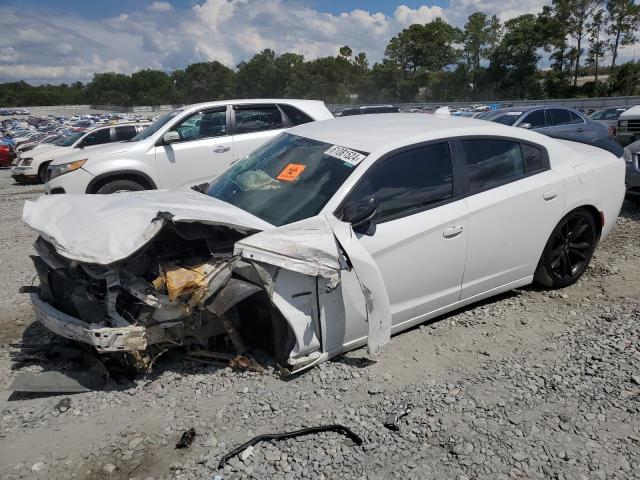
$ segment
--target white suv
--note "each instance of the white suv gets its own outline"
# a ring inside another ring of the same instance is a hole
[[[43,144],[28,151],[19,153],[12,171],[12,176],[17,183],[44,183],[48,165],[54,160],[69,153],[80,151],[85,157],[90,152],[83,150],[88,147],[129,140],[145,129],[151,123],[136,123],[134,124],[119,124],[100,127],[76,133],[59,142],[48,144]]]
[[[235,100],[204,103],[180,108],[158,118],[153,124],[130,141],[116,145],[98,147],[85,156],[80,152],[60,158],[50,164],[47,174],[48,181],[45,187],[46,193],[108,193],[189,186],[207,183],[224,170],[235,160],[243,157],[271,138],[290,127],[309,122],[334,118],[322,101],[281,99],[261,99],[257,100]]]

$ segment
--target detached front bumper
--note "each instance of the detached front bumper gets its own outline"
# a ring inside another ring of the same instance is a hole
[[[35,312],[36,318],[45,328],[65,338],[88,344],[94,347],[100,352],[126,352],[133,353],[145,350],[147,346],[147,335],[145,327],[139,326],[119,327],[115,328],[107,327],[97,327],[62,312],[42,300],[37,293],[31,293],[30,298]]]

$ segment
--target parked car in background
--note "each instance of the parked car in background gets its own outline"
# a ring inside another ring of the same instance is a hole
[[[6,167],[11,165],[16,155],[11,146],[6,144],[0,144],[0,167]]]
[[[108,143],[119,142],[130,140],[151,124],[136,123],[138,124],[123,124],[101,127],[71,135],[61,142],[47,144],[40,149],[35,148],[22,154],[12,170],[12,176],[16,182],[21,183],[39,182],[44,184],[48,165],[57,158],[71,152]]]
[[[242,158],[271,138],[288,128],[313,121],[330,119],[334,117],[322,101],[285,99],[260,99],[219,101],[192,105],[177,109],[160,117],[147,129],[132,139],[132,142],[109,146],[98,147],[90,152],[78,152],[50,163],[45,191],[49,193],[107,193],[198,185],[209,182],[236,160]]]
[[[396,113],[400,111],[398,106],[390,105],[366,105],[358,107],[346,108],[334,112],[334,117],[343,117],[355,115],[373,114],[386,113]]]
[[[588,116],[593,120],[598,122],[606,126],[609,130],[609,134],[610,138],[614,139],[616,134],[617,128],[617,121],[620,116],[623,112],[627,110],[627,107],[611,107],[606,109],[595,111]]]
[[[216,177],[203,194],[188,189],[87,196],[40,196],[36,202],[25,202],[23,218],[39,235],[34,262],[41,286],[28,288],[38,321],[61,336],[93,346],[99,354],[123,356],[144,366],[165,349],[186,344],[216,345],[233,355],[256,348],[271,355],[276,364],[294,373],[366,344],[372,354],[392,335],[468,304],[535,282],[552,289],[574,284],[585,272],[598,242],[607,236],[615,224],[624,196],[624,161],[607,151],[583,144],[558,140],[530,131],[464,118],[406,113],[335,119],[298,126],[276,136]],[[178,131],[177,125],[156,138]]]
[[[629,144],[640,140],[640,104],[627,110],[620,115],[617,124],[616,141],[623,146],[629,145]]]
[[[624,157],[626,164],[626,174],[627,198],[635,203],[640,208],[640,140],[626,146],[624,150]]]
[[[544,106],[535,106],[531,107],[517,107],[505,108],[487,112],[475,118],[532,130],[543,134],[547,133],[564,134],[593,139],[600,139],[609,138],[608,128],[577,111],[566,107]]]

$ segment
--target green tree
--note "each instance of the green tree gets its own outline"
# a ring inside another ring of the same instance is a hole
[[[581,56],[583,52],[582,43],[588,33],[587,26],[592,15],[600,6],[603,0],[571,0],[571,14],[568,20],[569,30],[569,37],[575,41],[575,46],[572,53],[574,66],[574,77],[573,84],[576,88]]]
[[[590,45],[587,56],[586,64],[594,67],[595,73],[595,82],[598,83],[598,73],[599,61],[602,56],[604,56],[606,47],[606,42],[601,39],[602,30],[605,26],[604,10],[599,10],[593,14],[591,22],[588,27]]]
[[[132,99],[135,104],[144,105],[158,105],[171,98],[173,86],[170,76],[164,72],[156,70],[146,69],[133,73],[130,78],[130,94]]]
[[[184,97],[185,102],[192,103],[209,101],[233,98],[235,91],[235,72],[217,61],[191,64],[185,69],[184,74],[180,76],[180,83],[176,85]]]
[[[618,55],[618,51],[620,46],[633,44],[638,38],[637,33],[640,22],[640,5],[633,0],[606,0],[607,23],[608,23],[607,33],[610,37],[609,47],[612,54],[611,68],[615,66]]]
[[[489,40],[490,36],[490,22],[487,16],[483,13],[479,12],[475,12],[469,16],[463,31],[464,53],[467,59],[468,66],[479,71],[481,59],[485,51],[485,47]]]
[[[489,70],[489,75],[495,85],[497,85],[503,95],[514,95],[520,98],[529,98],[539,95],[540,91],[537,76],[537,63],[540,58],[538,51],[543,42],[536,15],[526,14],[514,18],[507,21],[504,26],[505,32],[500,44],[496,49],[491,59]]]
[[[132,100],[129,94],[130,90],[130,77],[124,74],[111,72],[95,74],[92,80],[87,86],[87,94],[89,101],[93,104],[122,105],[132,105]]]

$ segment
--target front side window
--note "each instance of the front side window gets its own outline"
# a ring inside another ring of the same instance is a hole
[[[339,159],[329,153],[333,145],[299,136],[284,133],[275,137],[235,164],[212,182],[206,193],[211,196],[238,207],[276,226],[280,226],[317,215],[356,167],[352,163]],[[352,152],[361,157],[367,155],[363,152]]]
[[[525,173],[524,162],[519,143],[511,141],[488,139],[479,139],[477,140],[464,140],[460,142],[464,153],[470,192],[475,193],[502,185],[524,177]]]
[[[110,141],[110,128],[105,128],[103,129],[91,132],[83,139],[80,146],[84,147],[102,144],[109,143]]]
[[[276,106],[264,105],[266,106],[235,107],[236,133],[240,134],[245,133],[255,132],[283,128],[282,116],[279,110]]]
[[[412,214],[453,197],[453,183],[451,159],[448,143],[438,143],[409,150],[381,160],[370,168],[350,194],[347,203],[356,202],[374,196],[379,207],[374,220],[382,221]]]
[[[170,112],[159,117],[150,125],[140,132],[134,137],[130,141],[137,141],[145,139],[157,132],[160,128],[180,114],[185,110],[183,109],[177,109]]]
[[[181,140],[186,141],[197,140],[206,138],[226,136],[226,109],[210,111],[199,111],[183,120],[171,128],[172,131],[176,131],[180,136]]]
[[[136,126],[124,126],[115,128],[116,140],[121,141],[129,140],[136,135]]]
[[[544,110],[540,109],[542,110],[537,110],[530,113],[523,119],[522,123],[529,123],[531,126],[531,128],[540,128],[545,127],[545,115]]]

